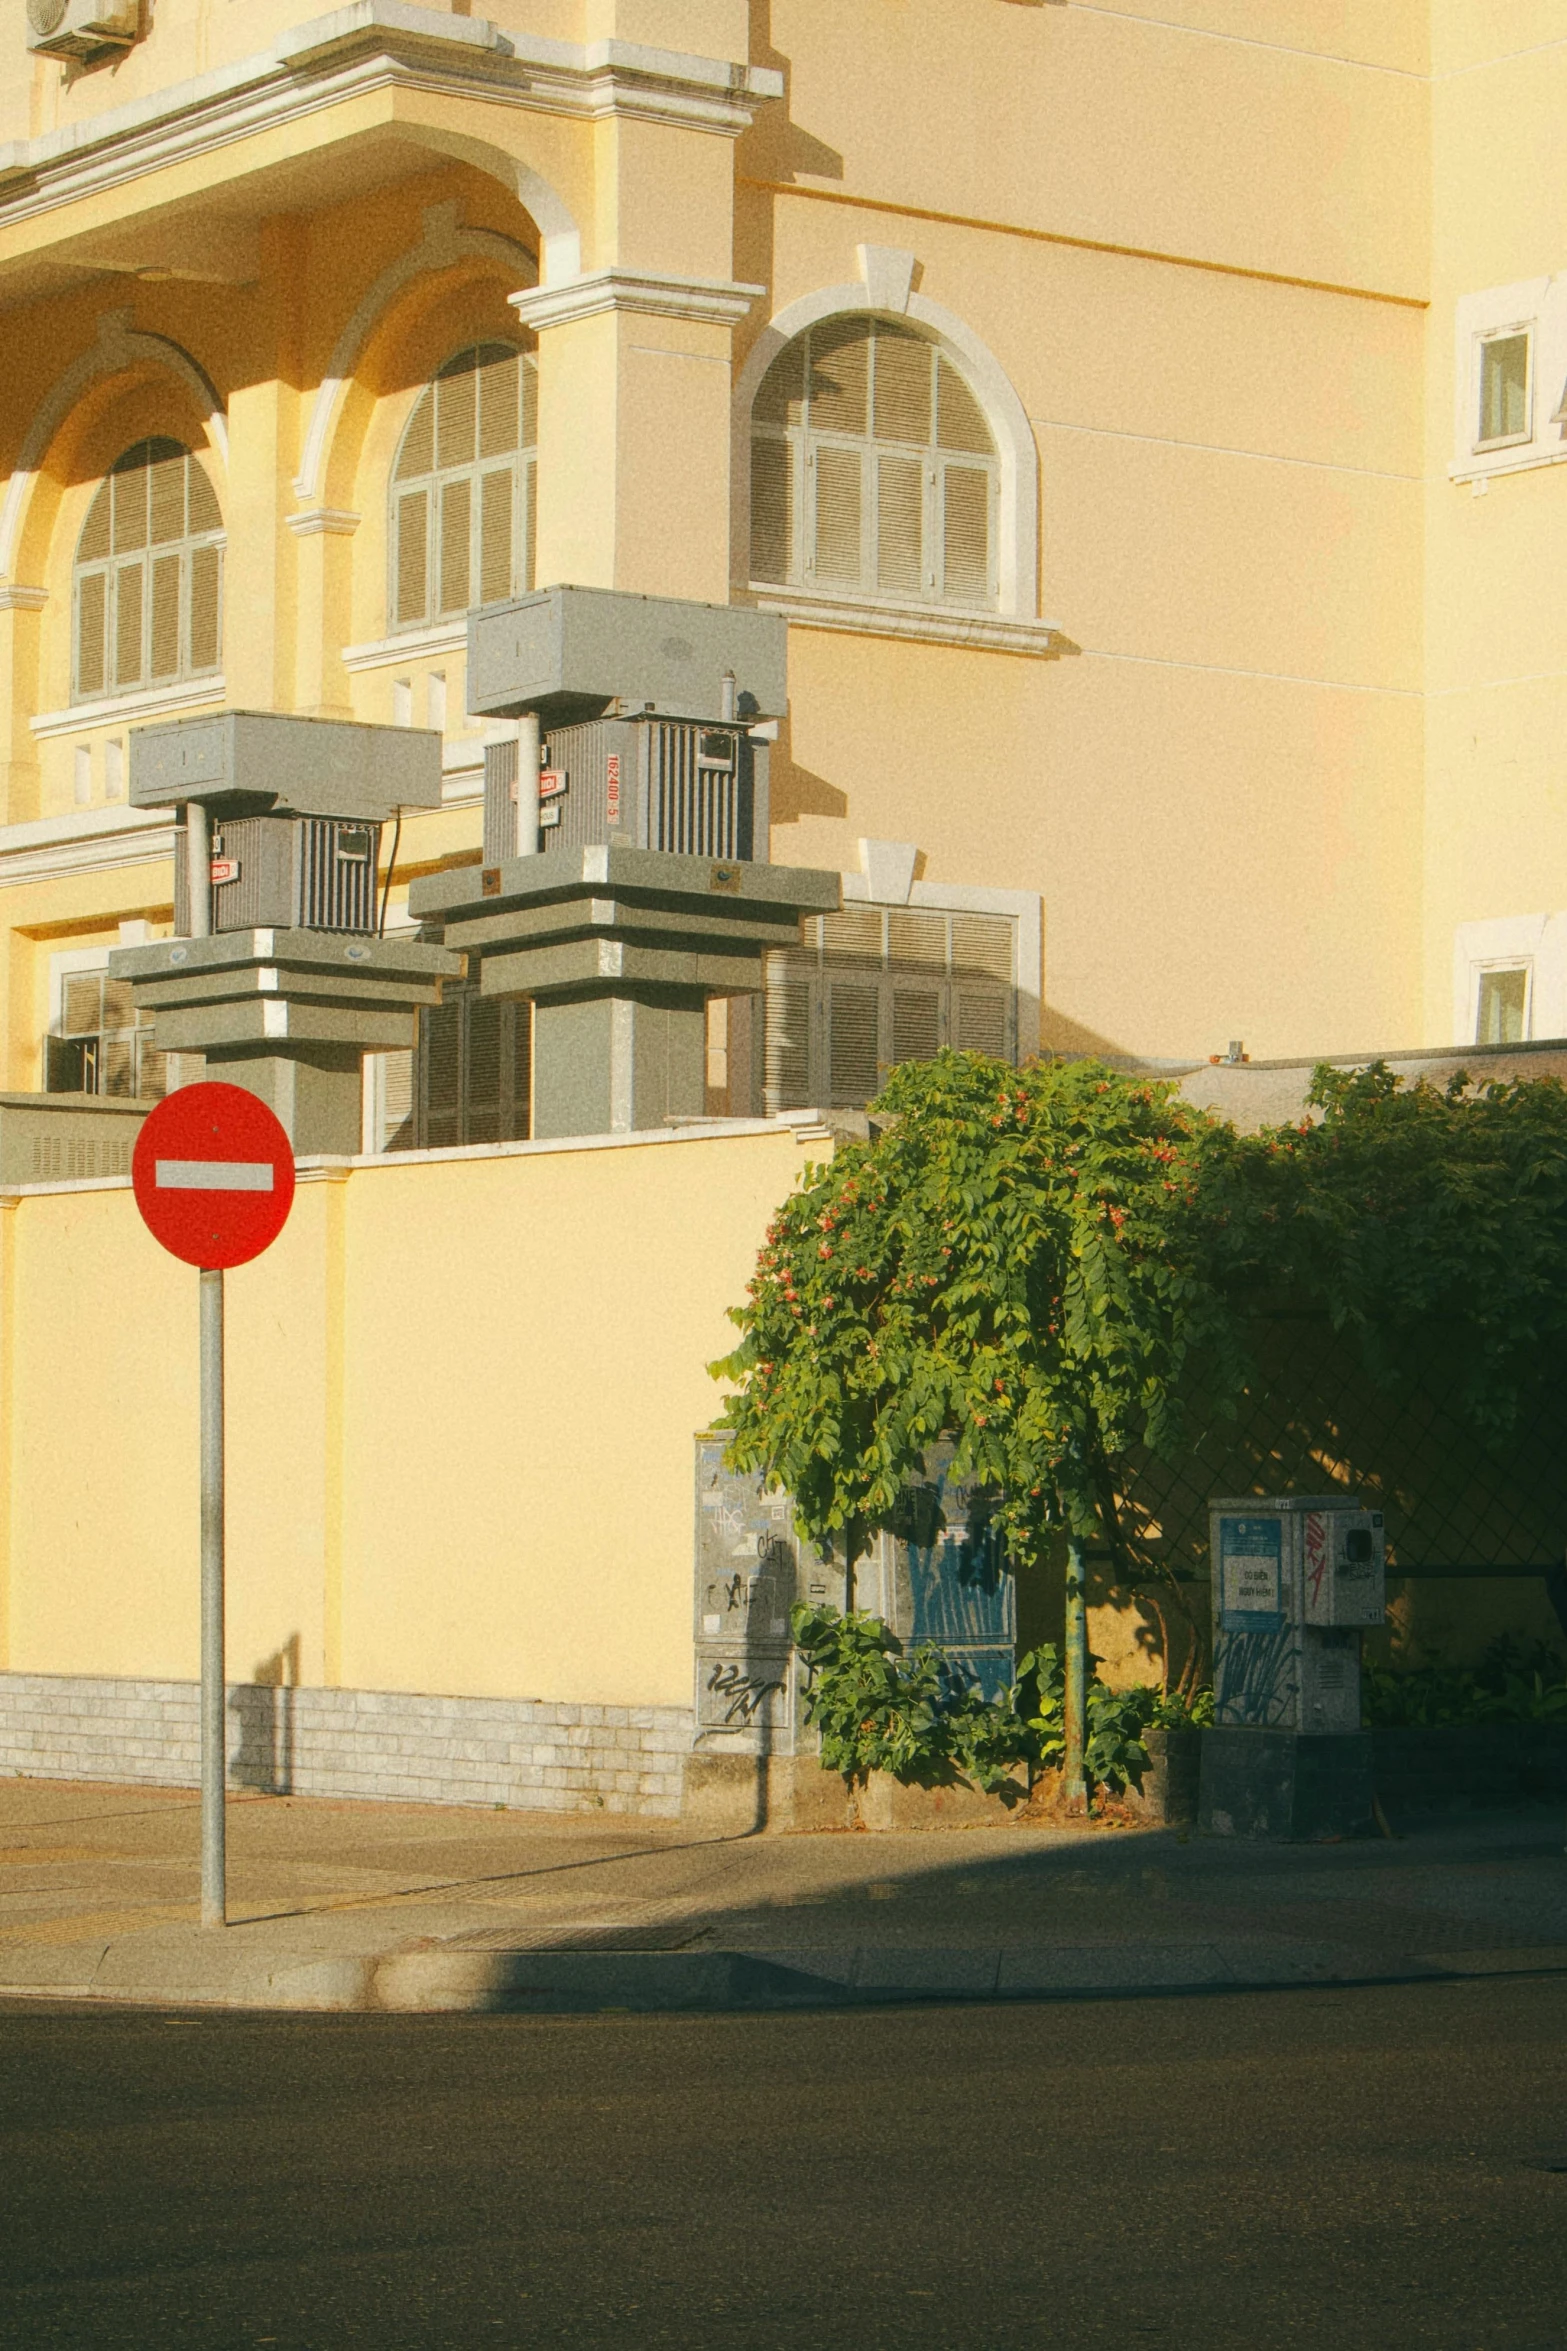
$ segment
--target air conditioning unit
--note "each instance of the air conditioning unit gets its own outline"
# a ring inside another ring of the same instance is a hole
[[[88,58],[106,49],[130,47],[141,35],[140,0],[27,0],[27,46],[32,51],[73,58]]]

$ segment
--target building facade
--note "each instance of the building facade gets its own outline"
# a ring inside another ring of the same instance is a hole
[[[443,737],[444,805],[402,825],[385,882],[394,925],[411,877],[479,855],[484,729],[465,710],[466,614],[551,581],[774,608],[790,619],[791,705],[772,753],[772,857],[844,873],[846,905],[773,963],[767,998],[713,1008],[710,1106],[739,1113],[867,1099],[888,1063],[948,1042],[1023,1055],[1040,1043],[1190,1062],[1242,1037],[1255,1057],[1541,1037],[1567,1031],[1567,847],[1561,753],[1567,619],[1549,585],[1567,480],[1567,275],[1554,128],[1567,87],[1567,0],[939,0],[500,0],[486,18],[408,1],[30,0],[0,67],[0,470],[0,1088],[149,1094],[176,1080],[104,968],[109,950],[173,924],[171,825],[126,803],[127,738],[138,722],[223,705],[431,727]],[[372,1064],[365,1093],[369,1145],[466,1144],[527,1133],[527,1014],[453,995],[417,1056]]]

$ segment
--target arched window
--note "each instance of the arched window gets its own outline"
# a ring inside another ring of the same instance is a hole
[[[215,673],[221,663],[222,521],[216,495],[201,465],[178,442],[161,438],[139,442],[120,457],[94,496],[78,545],[74,577],[74,698],[85,699]]]
[[[758,584],[789,585],[985,609],[997,606],[996,515],[999,470],[994,440],[975,396],[952,362],[932,341],[901,323],[839,316],[808,328],[782,351],[761,382],[752,412],[752,577]]]
[[[536,459],[537,369],[534,354],[493,342],[465,349],[444,364],[415,407],[399,448],[392,487],[390,607],[396,629],[425,625],[519,594],[532,584]]]

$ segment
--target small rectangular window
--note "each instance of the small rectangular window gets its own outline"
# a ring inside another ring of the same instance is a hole
[[[1475,1043],[1481,1045],[1503,1045],[1521,1042],[1526,1037],[1530,972],[1527,964],[1512,967],[1483,970],[1479,974]]]
[[[1480,345],[1479,415],[1478,447],[1525,440],[1530,437],[1530,334],[1527,328],[1485,338]]]

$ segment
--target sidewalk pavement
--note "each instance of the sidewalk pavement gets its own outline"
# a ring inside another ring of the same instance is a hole
[[[906,2000],[1087,1996],[1567,1970],[1567,1871],[1562,1817],[1550,1808],[1412,1822],[1396,1840],[1285,1847],[1200,1839],[1181,1830],[1026,1825],[904,1834],[697,1835],[675,1823],[245,1795],[229,1799],[229,1927],[205,1933],[197,1923],[199,1808],[195,1792],[17,1778],[0,1781],[0,1994],[277,2009],[558,2011],[776,2008]]]

